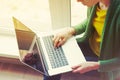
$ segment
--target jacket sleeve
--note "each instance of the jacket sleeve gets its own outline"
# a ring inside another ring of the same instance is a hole
[[[100,68],[97,70],[100,72],[106,72],[113,71],[119,69],[120,69],[120,57],[116,58],[115,58],[107,60],[100,60]]]
[[[117,18],[115,22],[116,22],[115,25],[116,23],[116,27],[117,27],[115,32],[114,33],[116,34],[115,39],[116,37],[115,41],[116,40],[114,44],[115,45],[114,49],[114,53],[112,50],[111,54],[112,52],[112,55],[116,55],[112,58],[107,60],[102,60],[98,61],[100,62],[100,67],[98,71],[103,72],[107,72],[116,70],[120,69],[120,15],[118,12],[119,15],[117,15]],[[120,10],[119,11],[120,13]]]
[[[85,20],[81,23],[75,26],[74,27],[74,28],[76,32],[75,36],[76,35],[78,35],[84,32],[85,32],[86,27],[87,19]]]

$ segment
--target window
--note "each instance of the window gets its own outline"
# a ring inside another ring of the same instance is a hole
[[[86,6],[85,6],[79,2],[78,4],[77,0],[49,0],[50,8],[50,10],[52,23],[53,30],[55,28],[56,29],[64,27],[68,27],[72,25],[73,26],[79,23],[86,18]]]
[[[16,17],[16,18],[22,22],[27,26],[31,27],[36,30],[42,31],[46,30],[50,30],[51,28],[51,21],[49,8],[49,4],[48,0],[8,0],[10,1],[6,0],[1,0],[0,3],[1,1],[0,6],[0,26],[2,27],[6,27],[11,28],[13,27],[12,16]]]
[[[71,25],[73,26],[79,23],[85,19],[86,17],[87,10],[86,6],[85,6],[79,2],[76,1],[78,0],[71,0]]]
[[[68,26],[72,25],[72,26],[80,22],[86,17],[86,7],[82,5],[83,4],[77,2],[77,0],[16,0],[18,1],[14,0],[7,1],[9,0],[1,0],[0,7],[1,12],[0,19],[0,27],[6,27],[11,28],[13,27],[12,16],[16,17],[19,20],[23,22],[26,26],[31,27],[36,30],[39,31],[43,31],[50,30],[56,28],[68,27]],[[71,10],[71,14],[70,12]]]

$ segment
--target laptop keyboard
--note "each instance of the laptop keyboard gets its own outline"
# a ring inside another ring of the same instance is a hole
[[[54,37],[52,36],[45,36],[47,37],[43,37],[43,41],[45,45],[49,58],[52,68],[57,68],[63,66],[68,65],[68,63],[63,51],[62,47],[54,48],[52,38]]]

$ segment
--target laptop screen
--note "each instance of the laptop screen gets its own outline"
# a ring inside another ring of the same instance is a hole
[[[43,62],[40,57],[40,53],[41,55],[40,50],[39,52],[35,41],[35,37],[36,37],[35,33],[19,21],[15,18],[13,18],[16,35],[17,41],[18,42],[19,54],[20,61],[24,64],[32,68],[33,69],[38,71],[42,74],[48,75],[46,73],[46,71],[42,64],[43,64]]]

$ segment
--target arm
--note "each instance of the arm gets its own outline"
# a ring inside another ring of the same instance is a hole
[[[88,24],[90,17],[89,19],[92,8],[88,8],[87,13],[90,14],[86,16],[89,18],[86,19],[81,23],[73,27],[70,27],[66,29],[55,35],[54,36],[53,40],[54,44],[54,47],[58,47],[64,44],[67,40],[69,38],[74,35],[83,34],[81,33],[85,32],[87,24]]]

